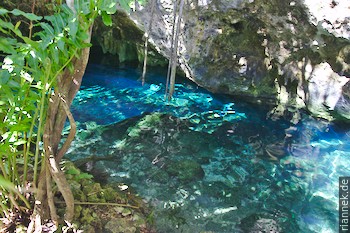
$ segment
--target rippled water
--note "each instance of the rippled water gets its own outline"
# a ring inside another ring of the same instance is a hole
[[[154,207],[154,221],[159,232],[257,232],[261,231],[274,232],[338,232],[338,177],[350,175],[350,133],[349,126],[332,124],[311,118],[305,115],[300,123],[293,125],[285,121],[273,121],[266,118],[266,109],[222,96],[214,95],[184,80],[176,86],[176,92],[173,101],[164,101],[165,86],[164,81],[166,71],[153,70],[149,72],[146,84],[142,86],[139,80],[140,71],[132,68],[116,69],[104,66],[89,64],[82,87],[73,104],[72,111],[79,124],[80,129],[68,157],[74,160],[80,160],[87,157],[93,157],[94,166],[105,172],[107,181],[124,183],[135,189],[137,193]]]

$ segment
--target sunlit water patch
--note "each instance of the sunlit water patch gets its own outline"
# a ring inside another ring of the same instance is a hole
[[[164,73],[151,73],[148,78],[154,83],[145,83],[143,86],[138,79],[141,74],[134,69],[129,69],[115,70],[95,65],[90,65],[81,89],[74,101],[72,111],[77,119],[82,122],[94,121],[98,124],[108,124],[120,121],[147,112],[159,112],[170,113],[177,117],[184,119],[188,119],[195,124],[195,130],[204,130],[210,133],[223,122],[231,122],[246,117],[245,113],[235,111],[234,103],[228,102],[225,104],[217,100],[208,92],[189,83],[185,84],[176,84],[175,87],[176,92],[172,101],[165,101],[165,88]]]
[[[97,65],[90,65],[84,78],[83,85],[73,104],[72,111],[81,128],[68,156],[79,163],[83,160],[95,169],[105,174],[104,179],[109,182],[123,183],[133,188],[148,202],[154,207],[154,221],[159,232],[336,232],[338,215],[338,177],[350,175],[350,131],[343,126],[336,126],[304,116],[303,121],[297,125],[292,125],[285,121],[273,121],[266,119],[266,111],[242,102],[235,102],[228,97],[216,96],[190,83],[184,81],[176,86],[176,93],[172,101],[164,101],[165,86],[164,81],[165,72],[153,71],[148,75],[148,81],[143,87],[138,79],[141,73],[134,69],[121,69],[117,70]]]

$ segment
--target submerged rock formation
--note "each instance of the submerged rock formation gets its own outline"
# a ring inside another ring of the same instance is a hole
[[[272,112],[272,116],[279,116],[289,112],[292,119],[298,121],[299,116],[297,109],[305,108],[316,116],[332,120],[338,118],[350,120],[349,83],[350,45],[349,18],[347,13],[350,9],[350,5],[346,0],[332,1],[326,1],[316,4],[308,0],[267,1],[259,0],[237,0],[233,1],[217,0],[204,0],[194,1],[190,0],[185,6],[183,17],[181,34],[179,40],[179,65],[188,78],[200,85],[214,92],[223,93],[244,97],[250,101],[277,104]],[[150,40],[155,46],[158,51],[166,57],[170,56],[172,26],[173,18],[173,1],[165,0],[157,1],[152,29],[150,33]],[[131,13],[131,18],[137,23],[140,28],[147,28],[151,17],[150,5],[146,5]]]

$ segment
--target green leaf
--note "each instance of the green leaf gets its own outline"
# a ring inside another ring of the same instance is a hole
[[[21,21],[18,21],[15,26],[15,29],[16,31],[19,27],[21,23]]]
[[[21,87],[20,83],[14,80],[10,80],[8,83],[9,87],[14,88],[20,88]]]
[[[69,21],[68,25],[69,29],[69,35],[73,38],[71,39],[75,40],[75,37],[78,30],[78,25],[77,20],[78,19],[74,18],[73,19]]]
[[[2,29],[8,28],[6,29],[14,29],[14,25],[12,23],[8,22],[6,22],[0,19],[0,21],[1,25],[0,30],[6,34],[9,32],[6,31]]]
[[[8,81],[11,75],[10,74],[8,71],[9,70],[0,69],[0,85],[2,84],[6,84]],[[0,90],[2,91],[1,88]]]
[[[9,11],[3,8],[0,8],[0,15],[3,15],[8,13]]]
[[[17,16],[21,15],[32,21],[38,21],[42,19],[42,17],[40,16],[38,16],[32,13],[27,13],[22,11],[18,9],[15,9],[11,11],[11,13]]]
[[[77,36],[80,41],[85,41],[89,38],[89,34],[84,31],[80,31],[82,30],[78,31]]]
[[[111,15],[107,14],[107,13],[106,11],[102,11],[102,17],[103,23],[107,26],[112,26],[112,20]]]
[[[71,74],[75,73],[74,72],[74,67],[72,63],[69,63],[67,66],[67,67]]]
[[[92,179],[93,177],[93,176],[87,173],[82,173],[80,174],[75,177],[77,180],[84,179]]]
[[[44,31],[50,35],[51,36],[55,36],[54,29],[53,30],[52,26],[47,23],[43,22],[41,22],[40,25],[44,30]]]
[[[53,62],[57,64],[59,63],[59,53],[57,48],[53,46],[50,46],[49,49],[50,49],[51,59],[53,59]]]
[[[68,16],[64,18],[66,18],[73,17],[74,15],[73,11],[65,4],[63,4],[61,5],[62,13],[63,13],[67,15]]]
[[[65,43],[63,39],[64,38],[59,38],[57,41],[57,46],[63,53],[65,50]]]
[[[101,0],[100,3],[101,3],[100,8],[102,12],[104,11],[108,14],[113,14],[115,13],[117,9],[117,5],[115,0]]]
[[[2,176],[0,174],[0,186],[1,186],[7,190],[9,190],[13,191],[18,192],[15,188],[14,184],[7,180]]]
[[[4,51],[2,52],[9,54],[14,54],[16,53],[15,46],[17,44],[17,40],[9,38],[0,37],[0,51]]]
[[[90,13],[90,1],[82,0],[76,0],[74,1],[75,5],[75,9],[76,9],[78,13],[82,13],[82,14],[86,15]]]
[[[119,3],[122,9],[126,10],[128,13],[130,10],[129,2],[126,0],[119,0]]]
[[[13,132],[17,131],[18,132],[28,131],[30,127],[30,125],[23,124],[23,122],[20,123],[22,124],[18,124],[10,127],[11,131]],[[14,144],[15,145],[17,145],[24,144],[20,141],[19,140],[17,144],[17,140]]]
[[[74,168],[71,168],[65,172],[67,174],[76,175],[80,174],[80,171],[78,169]]]
[[[56,15],[46,16],[45,15],[45,19],[49,21],[50,21],[53,26],[56,33],[58,34],[62,32],[64,27],[66,26],[66,24],[64,20],[63,19],[61,14],[54,14]]]

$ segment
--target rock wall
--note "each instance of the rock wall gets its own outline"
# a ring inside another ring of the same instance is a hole
[[[214,92],[230,94],[242,97],[254,102],[272,103],[277,106],[270,112],[273,117],[289,114],[293,120],[298,121],[298,109],[305,108],[310,111],[313,115],[331,120],[336,119],[350,119],[349,79],[350,75],[350,40],[349,18],[350,4],[348,0],[328,1],[295,0],[278,1],[250,0],[188,0],[185,6],[179,41],[179,63],[186,76],[200,85]],[[172,25],[173,17],[173,1],[167,0],[156,0],[155,19],[150,33],[151,41],[160,53],[166,57],[170,55]],[[140,28],[147,28],[151,17],[151,11],[150,4],[131,13],[131,17]]]
[[[144,41],[143,37],[144,33],[141,29],[137,27],[133,21],[129,18],[128,14],[122,11],[118,11],[117,13],[112,16],[113,27],[109,27],[103,24],[102,20],[99,17],[95,22],[93,32],[92,43],[97,46],[101,48],[103,53],[113,55],[117,58],[116,61],[118,63],[131,62],[137,62],[142,63],[144,58]],[[148,52],[148,64],[153,66],[158,65],[163,66],[167,64],[167,59],[158,53],[154,46],[150,45]]]

